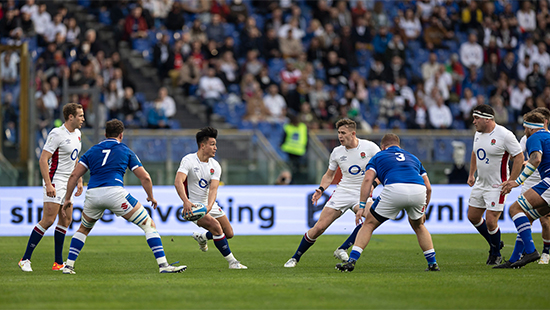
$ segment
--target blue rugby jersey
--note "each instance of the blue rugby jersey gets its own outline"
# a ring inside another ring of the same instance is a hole
[[[367,166],[367,170],[371,169],[376,172],[376,175],[383,185],[398,183],[408,183],[425,185],[424,181],[422,177],[426,172],[426,171],[416,156],[396,146],[392,146],[384,150],[379,152],[371,158]]]

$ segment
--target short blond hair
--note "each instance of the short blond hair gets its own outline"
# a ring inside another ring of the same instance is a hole
[[[400,139],[397,135],[392,133],[389,133],[384,135],[381,141],[381,146],[386,146],[395,144],[400,145]]]

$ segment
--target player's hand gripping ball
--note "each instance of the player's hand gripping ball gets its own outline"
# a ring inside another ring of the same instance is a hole
[[[194,206],[192,208],[192,214],[190,214],[184,215],[184,219],[188,220],[189,221],[195,221],[199,220],[204,217],[207,213],[207,208],[204,204],[200,203],[196,202],[198,203],[193,203]]]

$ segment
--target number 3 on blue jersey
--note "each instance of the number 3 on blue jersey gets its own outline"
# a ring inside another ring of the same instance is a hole
[[[399,161],[405,161],[405,157],[403,153],[395,153],[396,157],[396,160]]]
[[[105,156],[103,160],[102,165],[103,166],[105,165],[108,157],[111,151],[110,149],[106,149],[102,150],[102,153],[105,153]]]
[[[476,153],[477,157],[480,161],[485,161],[486,164],[489,164],[489,159],[486,155],[486,153],[484,149],[480,148],[481,149],[478,149]]]

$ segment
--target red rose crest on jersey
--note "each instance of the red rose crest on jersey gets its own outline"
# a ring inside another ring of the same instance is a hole
[[[127,210],[128,208],[128,204],[127,203],[123,203],[121,206],[121,207],[123,210]]]
[[[365,156],[365,152],[361,152],[360,155],[362,159],[364,159],[366,155]]]
[[[495,145],[496,141],[496,139],[492,139],[491,141],[491,145]]]
[[[78,137],[78,140],[81,141],[81,137]]]
[[[495,202],[492,202],[491,205],[493,208],[495,206]]]
[[[210,174],[213,175],[215,171],[214,170],[212,167],[210,170]]]

